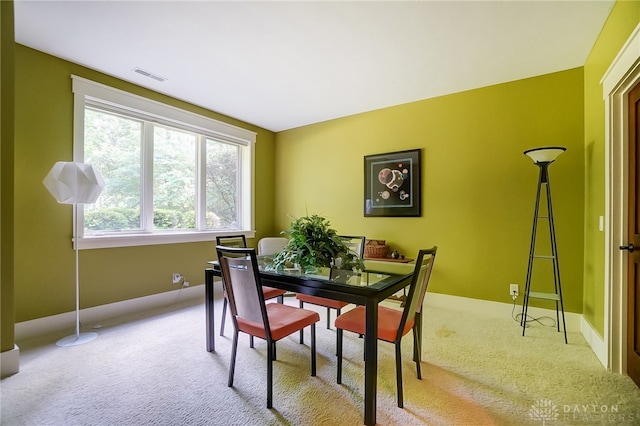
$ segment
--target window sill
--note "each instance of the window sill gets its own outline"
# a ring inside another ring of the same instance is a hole
[[[244,235],[248,238],[255,238],[255,231],[243,231],[239,230],[230,232],[214,231],[158,233],[152,234],[139,234],[92,236],[83,237],[78,240],[78,250],[91,249],[126,247],[154,245],[160,245],[181,243],[204,242],[208,241],[215,242],[216,236],[229,235]]]

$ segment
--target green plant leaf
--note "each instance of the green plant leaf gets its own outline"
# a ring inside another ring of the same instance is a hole
[[[288,229],[280,233],[289,237],[288,245],[273,259],[275,268],[291,267],[298,265],[304,270],[320,267],[331,267],[336,259],[341,259],[341,269],[364,269],[363,260],[350,253],[348,246],[331,226],[327,219],[317,215],[308,215],[293,220]]]

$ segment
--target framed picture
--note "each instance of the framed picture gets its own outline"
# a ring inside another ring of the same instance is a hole
[[[414,217],[421,216],[421,149],[403,151],[364,156],[364,217]]]

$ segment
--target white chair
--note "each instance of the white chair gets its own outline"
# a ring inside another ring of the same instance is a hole
[[[258,241],[258,249],[257,251],[258,255],[274,255],[280,252],[288,243],[288,239],[283,237],[264,237]]]

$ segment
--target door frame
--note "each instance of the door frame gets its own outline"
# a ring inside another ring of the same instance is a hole
[[[618,373],[626,373],[627,313],[627,304],[628,254],[620,250],[618,246],[628,244],[628,183],[628,92],[640,82],[640,23],[632,33],[601,80],[605,105],[605,271],[604,342],[607,348],[606,365],[608,370]]]

